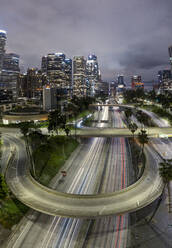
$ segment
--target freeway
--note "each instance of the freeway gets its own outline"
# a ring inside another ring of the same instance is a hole
[[[134,211],[143,207],[150,203],[160,195],[163,185],[161,180],[158,174],[158,169],[154,173],[154,168],[150,167],[153,165],[147,163],[147,166],[144,173],[142,177],[139,181],[125,189],[117,192],[107,194],[91,195],[81,195],[62,193],[49,189],[41,185],[32,178],[29,172],[28,166],[25,162],[23,157],[24,155],[24,150],[21,155],[23,164],[20,166],[16,163],[15,167],[10,167],[7,172],[7,181],[11,189],[18,199],[19,199],[27,205],[37,210],[48,214],[72,217],[85,218],[91,217],[93,218],[110,215],[117,214],[121,214],[127,212]],[[155,183],[157,189],[152,192],[150,190],[152,183]],[[151,155],[147,150],[148,159]],[[19,150],[24,148],[20,146]],[[146,161],[152,160],[151,158]],[[142,192],[143,187],[144,191]]]
[[[67,166],[68,174],[70,177],[65,180],[62,184],[58,185],[59,177],[56,177],[58,190],[64,191],[77,193],[81,192],[86,194],[90,192],[100,193],[101,192],[112,192],[121,188],[125,188],[128,184],[129,153],[127,149],[125,138],[114,138],[110,139],[94,138],[79,149],[76,156],[70,160],[73,162]],[[102,232],[102,227],[105,234],[108,238],[109,242],[119,243],[120,247],[125,247],[127,236],[126,228],[128,221],[125,216],[121,217],[108,217],[108,221],[104,225],[104,220],[99,220],[92,229],[93,223],[91,221],[48,216],[44,214],[40,214],[40,216],[34,218],[29,216],[32,220],[32,225],[30,220],[27,221],[26,227],[23,227],[23,230],[19,237],[11,240],[8,247],[74,247],[79,240],[79,247],[82,247],[82,244],[88,239],[90,243],[91,229],[94,237],[94,232]],[[106,238],[100,234],[99,238],[94,238],[93,247],[98,243],[106,242]],[[118,224],[120,226],[120,230],[116,230],[114,227],[114,223],[118,223],[120,218],[121,219],[125,220]],[[89,167],[91,168],[89,175],[84,179],[84,175]],[[88,238],[87,232],[82,232],[83,226],[88,229],[90,234]],[[95,147],[101,143],[101,148],[96,154]],[[121,122],[120,115],[116,115],[119,120],[114,121],[119,125]],[[94,179],[91,183],[88,179],[94,175]],[[99,174],[97,181],[95,177],[95,174]],[[85,187],[82,187],[82,183],[86,181]],[[97,158],[92,161],[93,154]],[[81,167],[81,160],[83,160],[83,167]],[[110,228],[114,229],[113,234]],[[99,124],[103,126],[104,122]],[[56,188],[54,184],[52,188]],[[96,170],[94,173],[94,166]],[[77,174],[77,167],[79,172]],[[118,154],[115,157],[114,154]]]
[[[128,220],[125,214],[115,217],[108,217],[105,219],[95,221],[97,222],[80,220],[76,219],[72,220],[64,218],[52,217],[45,215],[40,215],[32,224],[32,228],[30,227],[31,223],[27,224],[25,232],[26,231],[30,230],[30,235],[22,232],[21,236],[25,238],[15,241],[15,246],[8,246],[11,247],[73,247],[78,245],[82,248],[82,241],[85,247],[100,247],[100,244],[109,244],[109,246],[115,244],[115,247],[125,247],[127,236],[127,224]],[[109,160],[107,164],[107,169],[103,182],[100,188],[94,182],[96,181],[95,177],[91,180],[91,175],[96,175],[98,166],[103,167],[103,163],[98,162],[103,158],[97,158],[89,165],[91,154],[87,156],[87,164],[89,168],[93,162],[96,164],[96,168],[94,172],[94,167],[91,168],[90,173],[86,178],[85,185],[87,187],[82,187],[83,180],[81,179],[86,166],[79,168],[80,173],[76,175],[75,182],[78,178],[78,184],[73,184],[73,189],[71,189],[71,193],[77,193],[86,194],[94,192],[97,193],[104,192],[110,192],[116,190],[121,189],[127,185],[127,171],[122,173],[125,177],[121,180],[120,172],[115,171],[123,168],[128,167],[126,158],[122,159],[126,155],[124,138],[112,138],[111,140],[105,139],[109,141],[104,142],[102,138],[96,138],[92,141],[91,146],[93,149],[89,148],[86,152],[87,154],[91,150],[95,153],[97,144],[105,149],[110,150],[110,156],[114,160],[112,154],[119,154],[117,161]],[[154,187],[150,185],[151,189],[149,193],[151,195],[155,189],[157,183]],[[139,199],[136,199],[135,206],[140,205]],[[87,230],[85,236],[81,235],[83,229]],[[42,230],[43,226],[45,226],[45,222],[48,222],[48,227]],[[68,192],[61,184],[61,191]],[[117,164],[121,157],[121,166],[119,168]],[[78,243],[77,235],[81,236],[79,245]],[[104,150],[100,149],[98,154],[102,154]],[[37,225],[33,229],[33,223],[37,222]],[[120,120],[116,120],[115,123],[120,123]],[[70,175],[73,170],[73,167],[71,167]],[[38,239],[38,231],[40,231],[40,235]],[[113,163],[116,169],[111,166]],[[118,175],[115,180],[114,175]],[[155,167],[156,169],[156,163],[153,163]],[[73,180],[70,181],[68,187]],[[106,230],[113,230],[111,232]],[[150,159],[152,158],[150,153]],[[19,166],[21,167],[22,163]]]

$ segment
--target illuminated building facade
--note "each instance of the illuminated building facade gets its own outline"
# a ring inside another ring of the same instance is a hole
[[[172,72],[172,45],[168,47],[168,50],[170,58],[171,70]]]
[[[166,80],[171,79],[171,71],[169,70],[160,70],[162,71],[158,71],[158,82],[161,83]]]
[[[118,75],[117,80],[118,85],[124,85],[124,76],[122,75]]]
[[[88,82],[88,91],[90,91],[90,95],[93,96],[94,96],[97,91],[98,91],[100,80],[100,73],[97,57],[96,55],[89,55],[86,62],[86,75]]]
[[[42,100],[42,96],[43,86],[47,84],[47,78],[45,74],[41,71],[36,69],[36,68],[28,69],[28,70],[26,74],[20,74],[18,78],[17,85],[17,93],[18,97],[36,98],[40,100]]]
[[[88,95],[88,87],[86,77],[86,61],[84,57],[85,56],[75,56],[73,59],[73,95],[75,95],[79,97],[83,97]]]
[[[57,95],[56,91],[57,91],[56,87],[55,87],[51,85],[47,85],[43,87],[43,109],[46,111],[55,110],[57,107]]]
[[[6,31],[2,30],[0,30],[0,73],[1,73],[3,65],[3,61],[5,53],[5,48],[7,36],[6,35]]]
[[[125,90],[126,90],[126,86],[124,82],[124,76],[122,75],[118,75],[117,80],[116,94],[118,97],[122,97]]]
[[[131,85],[132,89],[135,89],[140,88],[144,89],[144,83],[142,81],[141,76],[135,75],[133,77],[132,75],[131,81]]]
[[[58,89],[62,91],[64,95],[70,96],[71,92],[72,84],[72,60],[66,58],[65,54],[61,53],[51,53],[53,54],[49,54],[46,56],[42,57],[42,64],[41,66],[42,72],[46,73],[48,81],[52,84],[54,84],[57,88]]]
[[[16,93],[17,79],[20,71],[19,64],[19,55],[12,53],[5,53],[5,48],[7,36],[6,37],[6,32],[2,30],[0,30],[0,89],[5,89],[12,90],[13,94],[13,97],[16,98]]]

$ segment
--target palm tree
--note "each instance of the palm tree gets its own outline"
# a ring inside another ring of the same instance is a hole
[[[146,130],[141,129],[141,130],[138,135],[139,142],[142,144],[142,155],[144,150],[144,145],[148,143],[149,139],[147,134],[146,131]]]
[[[162,177],[164,184],[164,189],[167,185],[168,192],[169,206],[169,211],[172,203],[171,200],[170,182],[172,179],[172,160],[164,160],[164,161],[160,163],[159,172],[161,177]]]
[[[140,109],[138,112],[137,110],[136,116],[137,120],[143,125],[143,129],[147,123],[148,118],[147,115],[145,115]]]
[[[77,105],[71,102],[71,103],[68,104],[68,110],[72,112],[75,120],[75,139],[76,137],[76,118],[78,114],[79,108]]]
[[[26,138],[29,131],[30,126],[31,128],[31,123],[27,122],[21,122],[19,125],[20,131],[24,136]]]
[[[133,135],[133,141],[134,139],[134,135],[135,131],[139,128],[138,127],[136,123],[129,123],[129,129],[132,133]]]
[[[125,112],[126,119],[127,117],[127,122],[129,122],[129,118],[132,116],[132,110],[130,108],[126,108],[128,109],[125,109],[124,113]]]
[[[148,222],[149,224],[155,215],[162,201],[162,198],[166,185],[168,190],[169,207],[169,213],[171,209],[171,203],[172,205],[171,199],[170,182],[172,179],[172,160],[163,159],[165,160],[158,165],[160,165],[159,169],[159,173],[164,183],[164,187],[161,195],[159,199],[156,207],[153,213]]]

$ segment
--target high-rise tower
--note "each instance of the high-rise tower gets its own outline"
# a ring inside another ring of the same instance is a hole
[[[87,60],[86,63],[86,72],[88,83],[88,84],[90,87],[90,93],[93,97],[98,89],[98,84],[100,80],[99,81],[100,77],[100,73],[98,63],[97,56],[95,55],[89,55]]]
[[[85,56],[75,56],[73,59],[73,95],[75,95],[79,97],[82,97],[87,95],[86,75],[86,61],[84,57]]]
[[[0,88],[3,89],[7,89],[12,90],[13,96],[15,99],[16,95],[17,80],[19,73],[20,70],[19,65],[19,55],[12,53],[6,53],[5,51],[5,47],[7,38],[6,31],[2,30],[0,30]]]
[[[3,61],[5,53],[5,48],[7,36],[6,35],[6,31],[2,30],[0,30],[0,73],[2,71],[3,63]]]
[[[135,89],[140,88],[144,89],[144,83],[142,81],[141,76],[135,75],[131,78],[132,89]]]
[[[168,50],[170,58],[171,70],[172,72],[172,45],[168,47]]]
[[[66,95],[70,95],[71,88],[72,82],[72,60],[66,58],[65,54],[61,53],[51,53],[46,56],[42,57],[42,64],[41,66],[42,72],[46,73],[49,83],[54,84],[57,88],[57,90],[62,92]]]

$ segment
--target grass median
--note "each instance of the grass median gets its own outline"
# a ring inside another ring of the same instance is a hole
[[[52,137],[48,138],[47,142],[38,146],[33,152],[33,156],[35,165],[36,179],[41,183],[44,185],[48,185],[48,184],[52,178],[56,175],[70,155],[76,148],[78,146],[78,142],[74,139],[72,137],[62,136],[50,136]]]

